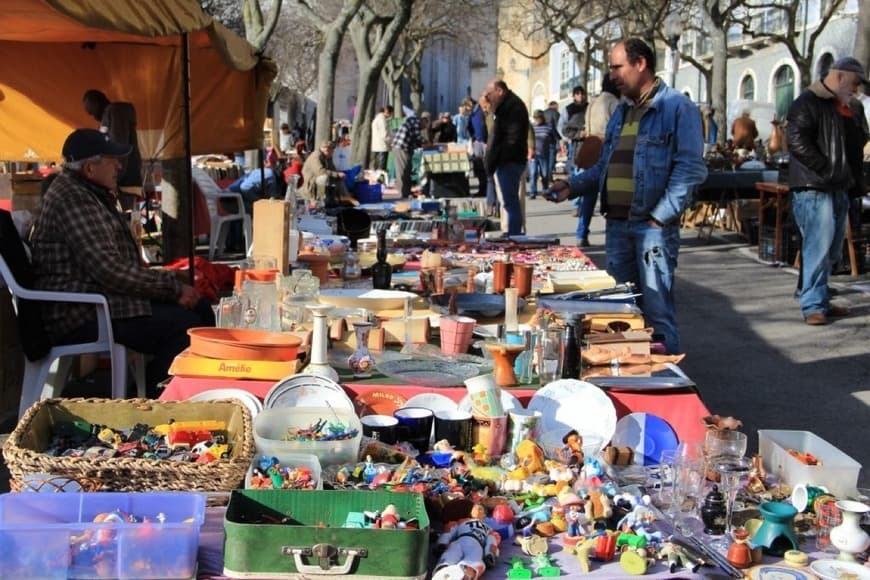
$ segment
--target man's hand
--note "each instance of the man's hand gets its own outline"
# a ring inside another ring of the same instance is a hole
[[[182,288],[182,292],[178,300],[178,304],[188,309],[194,308],[200,299],[198,292],[191,286],[185,284]]]
[[[664,225],[654,219],[650,218],[647,222],[650,227],[661,229]]]
[[[567,199],[570,195],[570,188],[567,182],[563,180],[558,180],[552,185],[546,197],[547,201],[557,202],[561,202]]]
[[[533,160],[535,156],[535,149],[531,148],[528,148],[528,152],[527,156],[528,160]]]
[[[347,175],[343,172],[339,171],[338,173],[338,177],[341,179],[344,179],[346,176]]]

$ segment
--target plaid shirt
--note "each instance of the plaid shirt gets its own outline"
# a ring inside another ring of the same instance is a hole
[[[41,212],[35,224],[31,242],[36,289],[50,291],[97,293],[107,297],[112,319],[120,319],[151,315],[150,299],[174,303],[181,294],[182,285],[171,272],[148,269],[141,260],[127,220],[118,208],[114,195],[99,186],[89,183],[72,171],[65,170],[55,180],[43,198]],[[43,304],[43,316],[49,338],[56,342],[95,316],[94,305],[57,302]]]
[[[421,146],[422,142],[420,126],[420,119],[414,115],[406,119],[402,125],[396,132],[393,138],[392,143],[393,148],[401,149],[408,152],[412,152]]]

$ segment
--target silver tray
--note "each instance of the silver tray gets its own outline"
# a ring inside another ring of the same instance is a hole
[[[444,387],[462,385],[466,379],[476,376],[480,373],[480,365],[433,360],[407,359],[383,361],[376,364],[377,370],[386,376],[410,384],[431,387]]]

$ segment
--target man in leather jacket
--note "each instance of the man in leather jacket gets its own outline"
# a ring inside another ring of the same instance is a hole
[[[836,61],[825,78],[814,83],[798,97],[790,107],[786,132],[790,158],[788,183],[792,196],[792,210],[802,236],[801,259],[801,275],[798,288],[798,298],[806,324],[823,325],[829,323],[829,318],[848,314],[847,309],[831,304],[828,289],[828,278],[832,267],[842,255],[850,193],[864,194],[863,177],[860,165],[850,161],[860,158],[860,153],[867,140],[867,128],[860,102],[854,98],[860,83],[868,83],[863,68],[853,57],[845,57]]]

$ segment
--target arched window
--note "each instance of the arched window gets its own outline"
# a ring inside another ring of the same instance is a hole
[[[746,100],[755,100],[755,81],[752,76],[747,74],[741,81],[740,90],[741,99]]]
[[[776,72],[774,78],[774,89],[776,113],[780,118],[786,115],[791,104],[794,99],[794,72],[791,66],[787,65],[782,65]]]
[[[819,58],[817,65],[817,79],[823,79],[828,73],[830,68],[833,63],[834,59],[832,53],[825,53]]]

